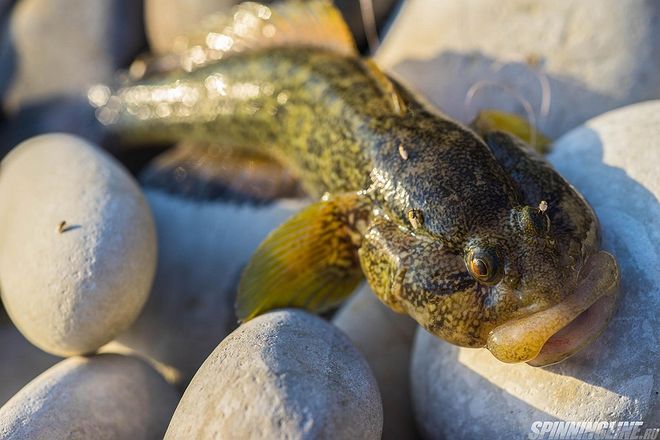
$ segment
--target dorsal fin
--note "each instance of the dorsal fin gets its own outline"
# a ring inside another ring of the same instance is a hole
[[[372,59],[366,59],[364,62],[368,70],[371,77],[376,83],[387,99],[391,106],[392,111],[399,115],[403,115],[406,111],[407,107],[403,98],[398,92],[396,87],[390,79],[378,66]]]
[[[251,2],[240,3],[229,12],[213,14],[205,19],[195,33],[178,37],[173,46],[173,55],[180,67],[187,71],[191,71],[235,53],[250,50],[291,45],[302,45],[323,48],[349,55],[358,53],[352,35],[341,14],[330,1],[322,0],[291,0],[269,6]]]

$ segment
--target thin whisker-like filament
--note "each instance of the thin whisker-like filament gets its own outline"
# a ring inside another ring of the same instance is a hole
[[[466,97],[464,103],[465,112],[468,112],[473,102],[474,98],[479,91],[489,87],[500,89],[512,97],[522,106],[526,113],[529,125],[535,128],[536,126],[536,118],[534,110],[530,102],[526,99],[516,90],[508,86],[492,81],[482,80],[472,85],[466,94]],[[532,129],[530,143],[532,146],[536,146],[536,131]]]
[[[374,54],[380,43],[377,29],[375,13],[373,5],[373,0],[359,0],[363,25],[370,53]]]

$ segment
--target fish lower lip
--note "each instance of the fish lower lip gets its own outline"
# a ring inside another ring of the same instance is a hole
[[[592,342],[605,330],[614,311],[618,294],[610,294],[602,297],[567,325],[548,339],[537,356],[526,363],[532,366],[546,366],[560,362],[581,350]]]
[[[544,366],[562,361],[592,342],[605,328],[614,310],[619,290],[619,271],[614,257],[607,252],[599,251],[587,260],[582,270],[580,280],[573,294],[560,303],[543,311],[501,325],[492,330],[488,339],[487,347],[496,358],[506,363],[525,362],[533,366]]]

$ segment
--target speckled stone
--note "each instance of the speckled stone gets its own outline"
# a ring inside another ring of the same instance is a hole
[[[377,385],[366,362],[344,334],[322,319],[299,310],[281,310],[262,315],[241,326],[224,340],[204,363],[191,382],[176,410],[166,434],[165,439],[193,438],[310,439],[326,438],[339,439],[380,439],[383,420],[382,407]]]
[[[510,365],[500,363],[488,351],[454,347],[420,330],[415,341],[412,369],[413,396],[417,420],[421,431],[429,438],[525,438],[533,421],[571,420],[644,421],[644,427],[660,427],[660,317],[660,216],[660,179],[657,171],[660,160],[660,100],[629,106],[600,116],[559,138],[549,159],[561,173],[585,195],[601,220],[604,247],[616,256],[621,268],[621,294],[618,310],[604,334],[587,348],[562,363],[544,368],[536,368],[523,364]]]
[[[25,387],[0,409],[0,438],[16,440],[102,439],[161,439],[169,419],[177,403],[178,395],[170,385],[144,362],[131,357],[116,355],[99,355],[87,358],[76,357],[65,360],[46,371]]]
[[[345,333],[366,359],[377,381],[383,402],[383,440],[404,440],[417,438],[410,393],[409,367],[413,340],[417,324],[408,315],[395,313],[379,301],[366,283],[334,316],[333,323]]]
[[[527,114],[514,95],[518,95],[530,103],[536,114],[537,125],[550,136],[557,137],[587,120],[606,111],[642,100],[660,97],[660,3],[653,1],[623,0],[500,0],[416,0],[405,3],[393,24],[376,58],[380,65],[404,79],[451,116],[467,123],[480,108],[491,107]],[[540,117],[542,105],[541,91],[544,81],[549,89],[548,117]],[[465,105],[469,90],[479,83],[478,91],[469,105]]]
[[[118,338],[121,343],[175,370],[185,385],[220,341],[236,327],[237,321],[234,312],[235,292],[240,273],[255,249],[267,234],[303,206],[303,202],[286,200],[264,205],[243,204],[190,200],[150,189],[146,194],[154,215],[158,237],[158,267],[150,297],[142,313],[129,330]]]
[[[62,356],[90,353],[111,340],[133,322],[147,299],[155,271],[156,259],[156,236],[150,209],[136,183],[120,165],[106,153],[77,137],[59,134],[52,134],[33,138],[16,147],[3,161],[0,180],[0,287],[3,303],[12,321],[26,338],[45,351]]]

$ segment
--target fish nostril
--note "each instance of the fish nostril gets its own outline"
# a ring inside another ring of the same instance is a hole
[[[506,286],[512,289],[513,289],[517,288],[520,282],[520,278],[518,274],[514,272],[509,272],[507,273],[506,273],[503,280]]]

